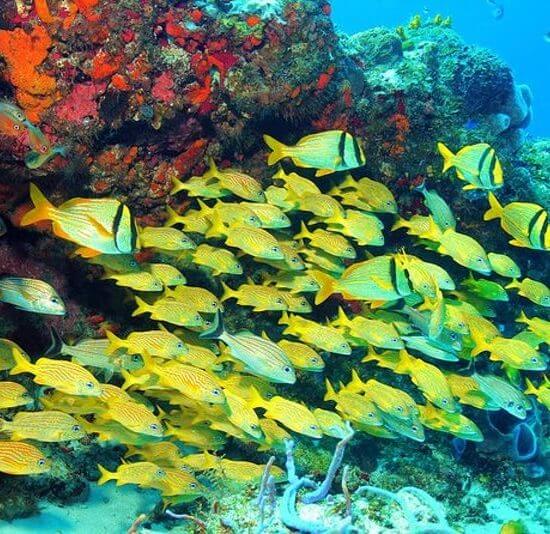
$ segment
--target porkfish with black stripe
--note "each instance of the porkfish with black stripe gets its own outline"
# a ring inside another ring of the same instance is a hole
[[[36,185],[31,184],[30,193],[34,208],[24,215],[20,225],[25,226],[37,223],[41,221],[51,221],[54,234],[80,246],[75,252],[82,257],[90,258],[103,254],[131,254],[139,248],[137,228],[133,217],[128,207],[117,200],[112,198],[91,199],[79,198],[74,198],[57,207],[49,202]]]
[[[457,175],[460,180],[468,182],[463,188],[465,190],[477,189],[492,190],[502,187],[503,183],[503,172],[501,164],[494,149],[489,145],[485,143],[480,143],[463,147],[455,154],[447,147],[442,143],[438,143],[438,149],[444,160],[443,173],[454,167]]]
[[[268,164],[272,165],[285,158],[290,158],[296,166],[317,169],[315,176],[322,176],[336,172],[350,170],[363,166],[366,161],[364,153],[357,139],[349,133],[341,130],[330,130],[309,135],[302,138],[293,146],[288,146],[268,135],[264,135],[264,140],[272,151],[268,159]]]

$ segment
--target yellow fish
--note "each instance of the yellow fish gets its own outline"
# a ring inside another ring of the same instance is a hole
[[[540,403],[544,405],[548,409],[550,409],[550,383],[546,377],[545,377],[543,382],[539,385],[538,389],[528,378],[525,379],[527,387],[524,393],[528,395],[535,395]]]
[[[100,419],[113,420],[119,423],[133,432],[161,438],[163,434],[162,422],[144,405],[137,402],[121,400],[116,401],[108,403],[108,408],[101,412]]]
[[[451,229],[447,229],[439,239],[439,243],[438,252],[444,255],[451,256],[455,262],[471,270],[484,274],[490,274],[492,271],[489,260],[485,251],[481,245],[474,239],[469,236],[462,234]]]
[[[84,418],[80,418],[80,423],[89,434],[97,434],[100,441],[111,442],[117,444],[132,445],[141,446],[141,445],[159,441],[159,438],[143,434],[133,432],[114,420],[89,422]]]
[[[541,371],[546,370],[547,366],[543,356],[526,342],[519,339],[509,339],[497,336],[487,342],[479,342],[472,351],[472,355],[475,356],[485,351],[489,352],[491,361],[500,361],[515,369],[535,371]]]
[[[317,229],[312,232],[310,232],[303,221],[301,223],[301,231],[293,237],[296,239],[307,239],[310,241],[309,245],[318,248],[334,256],[347,259],[355,259],[357,255],[356,251],[347,240],[345,237],[322,229]]]
[[[52,387],[62,392],[75,395],[90,396],[99,396],[102,391],[101,386],[92,374],[83,367],[75,363],[61,360],[54,360],[46,358],[40,358],[34,364],[24,358],[18,350],[14,349],[13,354],[15,365],[10,371],[10,375],[19,374],[28,372],[34,375],[34,382],[41,385]]]
[[[292,335],[298,338],[303,342],[322,350],[339,354],[347,355],[351,354],[351,348],[348,342],[345,338],[339,331],[332,327],[322,325],[317,322],[294,315],[289,315],[284,311],[278,324],[288,325],[283,333]]]
[[[529,248],[539,250],[550,250],[550,229],[548,223],[548,212],[542,207],[534,203],[518,202],[513,202],[503,207],[492,193],[489,193],[488,198],[490,204],[490,208],[484,215],[484,220],[500,219],[501,228],[514,238],[510,243],[515,246]]]
[[[107,330],[108,350],[111,354],[121,349],[125,350],[131,354],[147,354],[151,356],[159,357],[168,359],[175,358],[188,354],[189,349],[183,341],[175,335],[164,329],[139,332],[131,332],[125,340],[118,337],[113,333]]]
[[[472,376],[463,376],[451,373],[445,375],[454,397],[458,398],[460,403],[484,410],[496,411],[500,409],[498,405],[487,395],[482,391],[477,381]]]
[[[225,242],[227,246],[237,248],[246,254],[254,257],[275,260],[283,260],[284,256],[280,246],[275,237],[265,230],[261,228],[257,228],[246,226],[241,226],[235,225],[228,228],[228,236]]]
[[[274,180],[281,180],[284,184],[286,190],[290,191],[298,197],[302,197],[308,194],[321,194],[321,191],[317,185],[312,181],[293,172],[287,174],[281,166],[275,175],[271,178]]]
[[[116,480],[116,485],[135,484],[141,487],[162,489],[161,483],[166,479],[166,471],[151,462],[137,462],[135,463],[129,463],[120,465],[115,472],[110,472],[98,464],[98,468],[100,472],[100,477],[98,481],[98,485],[102,485],[109,481]]]
[[[66,202],[57,208],[50,203],[35,185],[31,183],[30,194],[35,207],[22,218],[21,225],[25,226],[46,220],[51,221],[55,235],[64,239],[80,245],[76,253],[84,257],[93,257],[102,253],[107,254],[130,254],[139,248],[137,228],[134,220],[127,206],[112,198],[98,199],[75,198]]]
[[[254,411],[249,405],[247,400],[234,393],[229,390],[225,390],[225,394],[227,406],[227,417],[230,422],[242,430],[248,435],[257,439],[261,437],[262,433],[259,425],[259,421],[258,417]]]
[[[0,278],[0,302],[4,302],[15,306],[17,309],[34,313],[53,315],[65,315],[66,311],[65,304],[54,288],[45,282],[34,279],[7,276]]]
[[[231,334],[225,330],[221,315],[218,311],[211,329],[200,336],[204,339],[219,339],[227,345],[233,358],[243,363],[251,374],[266,378],[271,382],[293,384],[296,380],[295,372],[290,361],[282,349],[272,342],[262,338],[248,331],[242,331],[235,334]]]
[[[480,442],[484,440],[483,434],[475,423],[460,413],[450,413],[439,410],[429,403],[425,406],[419,405],[421,423],[432,430],[446,432],[463,439],[476,442]]]
[[[237,372],[233,372],[220,381],[225,389],[227,389],[247,400],[250,400],[252,396],[252,386],[260,393],[262,397],[269,399],[273,397],[277,392],[275,387],[264,379],[259,377],[248,375],[244,375]]]
[[[320,287],[314,277],[309,273],[293,273],[289,272],[287,273],[278,273],[272,277],[268,277],[264,282],[264,285],[276,285],[274,287],[286,289],[293,293],[316,292]]]
[[[18,383],[7,381],[0,381],[0,409],[6,409],[29,404],[33,399],[25,387]]]
[[[410,294],[411,290],[405,271],[396,263],[395,259],[389,256],[380,256],[364,261],[353,264],[345,270],[339,279],[335,279],[325,273],[316,273],[316,278],[321,287],[316,296],[315,303],[319,304],[323,302],[334,293],[340,293],[347,299],[353,300],[384,301],[400,299]]]
[[[545,320],[541,318],[537,317],[528,318],[522,310],[520,316],[516,320],[516,322],[524,323],[528,326],[528,330],[532,332],[536,335],[545,343],[550,345],[550,321]]]
[[[375,215],[355,210],[347,209],[344,214],[337,214],[332,217],[326,218],[321,221],[327,225],[327,229],[333,232],[337,232],[353,239],[361,246],[384,246],[384,236],[382,231],[384,227],[383,223]]]
[[[475,372],[472,376],[478,384],[482,392],[491,398],[490,399],[502,409],[520,419],[525,419],[527,410],[531,409],[531,404],[522,392],[510,384],[505,380],[499,377],[491,375],[480,375]]]
[[[259,422],[263,437],[258,440],[257,441],[261,444],[257,451],[266,451],[273,450],[281,452],[285,450],[285,445],[286,441],[292,439],[290,434],[285,429],[278,425],[276,421],[271,419],[263,418]]]
[[[88,263],[102,266],[107,271],[120,272],[118,273],[136,272],[140,270],[140,266],[133,254],[100,254],[100,255],[87,259]]]
[[[57,442],[81,439],[86,435],[81,426],[75,418],[68,414],[57,411],[41,411],[37,412],[18,412],[14,417],[12,421],[0,420],[0,432],[8,432],[13,440],[17,441],[29,439],[44,442]]]
[[[199,213],[203,214],[210,221],[211,227],[206,233],[206,237],[219,237],[225,235],[225,232],[219,233],[218,225],[212,225],[212,221],[221,221],[222,224],[230,226],[232,224],[241,224],[256,227],[261,227],[261,221],[252,209],[243,203],[224,203],[218,200],[214,206],[210,207],[200,200],[197,200],[200,208]]]
[[[181,286],[166,292],[166,297],[170,299],[175,299],[189,307],[201,313],[215,313],[218,311],[223,311],[223,306],[216,296],[205,288],[192,286]]]
[[[526,298],[534,303],[544,307],[550,307],[550,288],[543,283],[529,278],[524,278],[522,281],[514,280],[504,287],[507,289],[518,289],[518,294]]]
[[[125,458],[136,456],[141,458],[147,461],[155,463],[160,466],[164,464],[171,466],[179,465],[184,455],[175,443],[167,441],[162,442],[149,444],[138,447],[130,445],[126,454],[125,453]]]
[[[202,213],[198,210],[187,210],[183,216],[179,214],[169,206],[167,206],[168,217],[164,226],[171,227],[181,224],[185,231],[197,233],[205,235],[211,225],[209,219]]]
[[[0,472],[12,475],[18,475],[41,474],[48,472],[51,468],[51,461],[47,459],[41,451],[34,446],[23,442],[0,441]]]
[[[197,265],[207,267],[212,270],[213,275],[216,276],[222,274],[243,275],[243,267],[235,255],[231,251],[210,246],[210,245],[203,243],[192,253],[193,263]]]
[[[162,285],[168,287],[183,285],[187,283],[185,276],[177,269],[170,264],[158,263],[144,264],[144,267],[152,276],[161,281]]]
[[[451,209],[447,203],[436,191],[428,190],[424,182],[415,189],[424,196],[424,203],[430,212],[435,222],[439,227],[443,231],[456,228],[456,220]]]
[[[347,175],[345,179],[336,190],[330,193],[340,197],[339,190],[343,190],[350,189],[358,193],[362,200],[367,203],[370,209],[366,210],[382,213],[387,213],[396,214],[398,209],[396,201],[391,191],[383,183],[364,177],[355,182],[351,175]]]
[[[325,381],[327,392],[324,398],[325,401],[334,401],[336,404],[336,410],[342,415],[344,419],[349,421],[372,426],[382,426],[382,420],[379,412],[375,405],[371,401],[360,395],[341,389],[337,394],[327,378]]]
[[[14,342],[8,339],[0,338],[0,370],[8,370],[12,368],[15,364],[13,354],[14,348],[18,351],[24,359],[30,361],[30,358],[21,347]]]
[[[301,167],[318,169],[315,176],[322,176],[335,172],[348,170],[363,166],[366,161],[363,150],[355,137],[348,133],[340,130],[332,130],[309,135],[300,139],[295,146],[287,146],[268,135],[264,135],[264,140],[272,151],[268,158],[268,164],[272,165],[287,157],[291,158],[294,164]]]
[[[385,429],[390,431],[391,435],[399,434],[419,442],[423,442],[425,439],[424,431],[421,422],[416,418],[405,420],[393,417],[391,415],[381,412],[381,416],[383,423]],[[386,435],[381,437],[387,437]]]
[[[184,233],[174,228],[164,227],[145,227],[140,229],[140,239],[141,245],[145,248],[153,248],[165,251],[176,251],[192,250],[196,248],[196,244]]]
[[[432,216],[413,215],[409,220],[399,218],[394,224],[391,229],[392,232],[402,228],[406,229],[408,235],[416,236],[421,238],[430,239],[434,239],[433,232],[435,223]]]
[[[203,450],[219,450],[224,446],[226,439],[223,433],[216,431],[206,427],[197,427],[193,428],[185,427],[174,427],[167,423],[165,435],[175,437],[187,445]]]
[[[278,187],[271,185],[265,190],[266,202],[270,204],[280,208],[284,212],[292,211],[297,209],[297,197],[295,196],[289,198],[288,190],[282,187]]]
[[[237,290],[233,290],[222,281],[222,285],[224,292],[221,301],[223,302],[234,297],[241,306],[249,306],[253,307],[253,311],[259,312],[266,311],[281,311],[288,310],[288,305],[282,292],[273,287],[261,285],[256,285],[252,283],[242,284]]]
[[[337,413],[319,408],[312,410],[315,417],[319,424],[324,435],[340,439],[345,438],[350,432],[349,428],[341,417]]]
[[[519,266],[509,257],[503,254],[489,253],[487,254],[492,270],[500,276],[511,278],[517,278],[521,277],[521,270]]]
[[[319,218],[324,219],[334,217],[345,213],[344,209],[338,201],[332,197],[326,194],[312,194],[310,193],[300,197],[296,196],[293,192],[289,192],[288,198],[295,203],[298,210],[312,213]]]
[[[309,302],[305,297],[301,296],[294,295],[288,292],[282,292],[283,299],[285,300],[287,307],[287,311],[295,313],[302,313],[306,314],[312,312],[312,307]]]
[[[194,309],[180,301],[174,300],[162,299],[150,305],[136,296],[135,299],[138,306],[131,316],[137,316],[142,314],[149,313],[152,319],[167,322],[173,325],[190,327],[195,326],[204,326],[204,321],[200,314]]]
[[[123,287],[128,287],[136,291],[140,291],[159,292],[163,290],[163,282],[152,274],[146,271],[137,271],[139,272],[121,273],[108,273],[102,279],[111,279],[116,281],[116,285]]]
[[[295,342],[284,339],[282,339],[277,343],[279,347],[281,347],[292,363],[296,368],[313,372],[319,372],[323,371],[325,364],[322,358],[317,352],[307,345],[303,343]]]
[[[503,172],[502,167],[494,149],[489,144],[481,143],[464,147],[454,154],[442,143],[438,143],[438,149],[444,160],[443,173],[454,167],[460,180],[468,182],[468,185],[463,187],[464,190],[477,189],[493,190],[502,187],[503,183]]]
[[[274,419],[289,429],[300,434],[315,438],[321,438],[323,433],[314,415],[306,406],[279,396],[274,396],[272,399],[266,400],[262,398],[255,388],[252,388],[252,395],[249,403],[254,408],[258,407],[266,410],[264,416],[270,419]]]
[[[185,355],[181,355],[176,358],[179,362],[195,366],[205,370],[218,371],[222,369],[222,365],[218,361],[218,356],[208,348],[196,345],[187,344],[188,351]]]
[[[240,483],[248,483],[260,481],[265,471],[265,465],[255,463],[246,461],[237,461],[223,458],[218,461],[217,473],[221,476],[232,481]],[[285,480],[286,476],[283,470],[274,464],[270,469],[270,473],[274,478],[277,483]]]
[[[174,496],[185,497],[184,501],[188,502],[206,494],[208,490],[191,474],[178,469],[170,468],[169,467],[163,469],[167,475],[161,479],[157,488],[160,489],[162,496]]]
[[[188,197],[221,198],[231,194],[229,190],[223,189],[219,181],[215,179],[199,176],[192,176],[192,177],[183,181],[173,177],[172,180],[173,187],[169,194],[174,195],[181,191],[187,191]]]
[[[291,227],[291,222],[287,215],[282,210],[276,206],[268,203],[251,203],[245,202],[240,204],[247,207],[256,215],[259,220],[261,227],[267,229],[279,229]]]

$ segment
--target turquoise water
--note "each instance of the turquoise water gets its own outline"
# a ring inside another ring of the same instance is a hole
[[[550,136],[550,42],[544,38],[550,30],[550,2],[543,0],[499,0],[494,3],[503,7],[503,18],[495,19],[493,13],[496,6],[485,0],[336,0],[332,2],[335,22],[343,31],[352,33],[361,31],[366,28],[380,25],[392,27],[407,23],[413,15],[418,14],[428,18],[438,13],[452,16],[454,26],[467,43],[479,45],[493,50],[511,66],[515,74],[517,83],[524,83],[530,86],[534,95],[534,117],[528,131],[535,136]]]

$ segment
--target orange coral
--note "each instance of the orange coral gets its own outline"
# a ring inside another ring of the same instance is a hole
[[[113,56],[102,50],[100,50],[93,59],[91,67],[88,72],[91,78],[95,80],[100,80],[108,78],[115,74],[119,69],[122,58]]]
[[[5,61],[7,65],[6,79],[16,88],[16,97],[19,104],[26,112],[28,117],[31,121],[39,121],[42,113],[50,107],[57,99],[56,82],[55,78],[39,71],[38,68],[44,61],[52,44],[49,34],[43,26],[35,26],[29,34],[20,28],[0,31],[0,55]]]

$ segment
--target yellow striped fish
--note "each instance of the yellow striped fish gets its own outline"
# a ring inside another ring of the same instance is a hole
[[[56,442],[73,440],[77,440],[84,437],[85,433],[81,426],[75,418],[68,414],[58,411],[51,411],[46,410],[37,412],[18,412],[14,417],[12,421],[8,421],[0,419],[0,432],[6,432],[10,434],[12,440],[18,441],[23,440],[30,439],[43,442]]]
[[[51,461],[47,459],[41,451],[34,446],[23,442],[0,441],[0,472],[12,475],[18,475],[41,474],[48,472],[51,468]]]
[[[6,409],[29,404],[33,399],[25,387],[18,383],[7,381],[0,381],[0,409]]]
[[[54,315],[65,315],[66,311],[65,304],[54,288],[45,282],[34,279],[7,276],[0,278],[0,302],[4,302],[12,305],[20,310],[35,313]]]

